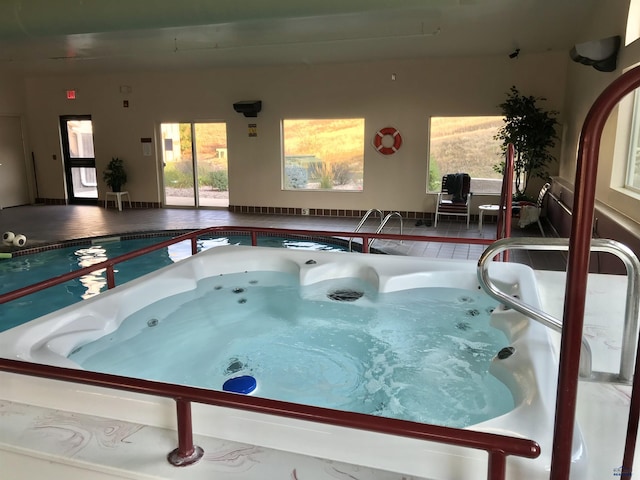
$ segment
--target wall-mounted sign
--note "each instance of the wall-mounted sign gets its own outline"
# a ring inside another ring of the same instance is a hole
[[[248,136],[251,137],[257,137],[257,124],[248,124]]]
[[[152,154],[152,138],[150,137],[142,137],[141,140],[143,156],[151,156]]]
[[[70,90],[67,90],[66,93],[66,98],[69,100],[75,100],[76,98],[76,90],[74,89]]]

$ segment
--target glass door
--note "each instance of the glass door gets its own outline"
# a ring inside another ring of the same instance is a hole
[[[97,204],[98,197],[97,180],[97,173],[95,165],[95,159],[91,116],[83,115],[79,116],[60,116],[61,132],[61,140],[68,198],[70,204]]]
[[[164,206],[202,207],[225,207],[229,206],[226,124],[222,122],[209,123],[201,122],[161,124],[163,162]]]

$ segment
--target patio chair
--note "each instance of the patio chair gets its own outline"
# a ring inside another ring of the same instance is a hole
[[[540,191],[536,203],[524,201],[518,202],[516,206],[519,210],[519,219],[518,224],[521,229],[533,223],[537,223],[542,236],[545,236],[543,228],[540,220],[544,199],[550,188],[550,183],[545,183]]]
[[[470,192],[471,178],[468,173],[457,173],[443,176],[441,190],[438,194],[435,216],[434,227],[437,227],[438,220],[441,215],[466,217],[467,228],[469,228],[470,214],[470,208],[472,193]]]

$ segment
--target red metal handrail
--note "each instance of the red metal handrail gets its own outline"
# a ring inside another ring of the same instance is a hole
[[[405,235],[378,233],[326,231],[318,230],[300,230],[276,228],[245,227],[239,226],[214,226],[186,233],[122,255],[27,286],[0,295],[0,304],[2,304],[89,274],[98,270],[106,269],[108,289],[115,287],[114,266],[120,263],[183,241],[191,241],[191,254],[197,254],[197,239],[208,234],[223,232],[237,232],[250,233],[253,247],[257,245],[257,234],[265,234],[271,236],[278,236],[293,235],[300,236],[348,238],[353,237],[362,239],[362,249],[365,254],[369,252],[368,246],[371,239],[384,239],[388,240],[470,244],[489,245],[495,240],[490,239]]]
[[[593,222],[598,158],[601,138],[604,127],[611,112],[621,99],[640,86],[640,66],[621,75],[604,90],[594,103],[585,119],[579,143],[576,172],[571,234],[567,266],[566,294],[564,309],[560,354],[558,388],[551,470],[551,480],[567,480],[570,475],[574,426],[576,409],[580,354],[583,328]],[[623,464],[623,471],[630,474],[635,450],[635,433],[640,409],[639,360],[637,356],[632,394],[629,424],[631,428],[627,434]]]
[[[183,402],[194,402],[333,425],[442,443],[487,451],[489,455],[488,478],[492,480],[501,480],[505,478],[506,456],[513,455],[528,458],[537,458],[540,454],[540,447],[535,441],[495,434],[433,425],[312,406],[174,384],[170,384],[109,374],[32,363],[0,358],[0,369],[8,372],[70,382],[171,398],[183,403],[177,406],[179,446],[177,450],[182,450],[187,456],[195,449],[190,436],[180,431],[180,425],[190,425],[190,411]]]
[[[503,179],[502,183],[498,216],[496,239],[509,238],[511,233],[511,221],[512,209],[513,187],[514,163],[514,148],[513,144],[508,144]],[[509,258],[506,256],[505,261]]]
[[[511,235],[512,209],[513,186],[514,164],[514,148],[513,144],[508,144],[501,190],[498,214],[496,239],[509,238]],[[505,250],[502,255],[502,260],[506,262],[509,260],[509,251]]]
[[[540,456],[540,448],[536,441],[488,433],[424,424],[408,421],[367,415],[222,392],[101,373],[38,364],[0,358],[0,371],[84,384],[170,398],[176,401],[178,447],[167,456],[173,465],[182,466],[196,462],[203,454],[202,449],[193,444],[190,402],[196,402],[341,426],[484,450],[488,452],[487,478],[491,480],[504,480],[506,473],[506,458],[510,455],[532,458]],[[115,285],[114,266],[119,263],[167,246],[187,240],[191,241],[192,253],[197,253],[197,238],[210,233],[236,231],[250,232],[253,246],[257,244],[257,234],[335,237],[360,237],[365,252],[370,239],[382,239],[473,244],[489,244],[494,240],[475,238],[462,238],[343,232],[244,227],[212,227],[188,233],[54,278],[0,296],[1,304],[106,267],[109,289]]]

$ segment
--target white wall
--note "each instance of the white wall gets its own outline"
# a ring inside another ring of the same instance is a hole
[[[136,201],[160,201],[159,180],[161,159],[154,156],[159,147],[157,137],[153,157],[143,157],[140,137],[156,137],[158,123],[199,120],[227,121],[229,166],[230,204],[287,207],[405,210],[433,210],[433,199],[425,195],[428,124],[428,116],[501,114],[497,105],[503,101],[510,86],[515,85],[525,94],[546,97],[545,107],[562,111],[567,64],[567,52],[534,55],[522,54],[514,61],[506,56],[483,58],[438,59],[310,66],[195,70],[184,72],[155,72],[81,76],[39,76],[26,79],[28,125],[31,144],[37,161],[38,177],[48,179],[40,189],[40,197],[65,198],[58,127],[59,115],[92,114],[97,167],[100,173],[112,155],[124,158],[129,174],[128,188]],[[366,122],[365,137],[369,143],[378,129],[392,125],[403,134],[403,147],[393,156],[382,156],[369,144],[365,147],[364,190],[360,192],[302,192],[281,190],[280,120],[295,118],[365,117]],[[261,99],[264,107],[257,119],[246,118],[232,110],[234,101]],[[248,138],[247,123],[257,123],[258,138]],[[71,88],[77,89],[77,100],[66,100],[65,91]],[[120,85],[130,86],[133,92],[126,96],[120,93]],[[122,99],[129,99],[130,108],[123,108]],[[100,196],[104,196],[105,186],[100,184]]]
[[[21,125],[21,138],[10,139],[8,144],[0,145],[0,150],[7,148],[2,154],[12,155],[24,149],[24,170],[11,168],[0,169],[0,175],[4,176],[3,180],[5,185],[9,184],[14,191],[8,197],[0,195],[0,206],[11,206],[22,203],[24,198],[33,198],[35,194],[35,188],[33,172],[33,163],[29,154],[29,141],[26,123],[25,90],[24,81],[20,75],[0,73],[0,116],[7,117],[17,117]],[[20,178],[6,178],[6,175],[16,175]]]
[[[25,98],[24,93],[24,85],[21,77],[17,75],[12,75],[0,74],[0,114],[7,115],[22,115],[24,111],[24,102]]]
[[[618,67],[615,72],[605,73],[583,65],[572,63],[568,70],[566,100],[565,107],[567,126],[562,153],[563,160],[559,172],[561,179],[570,184],[574,182],[577,154],[580,132],[585,118],[593,103],[603,90],[624,71],[640,62],[640,41],[636,40],[633,44],[622,48],[618,56]],[[630,110],[629,105],[621,102],[618,108],[614,109],[605,127],[601,140],[601,145],[599,158],[596,197],[598,201],[624,214],[636,222],[640,222],[640,197],[623,190],[629,135]],[[589,41],[619,35],[624,39],[626,25],[628,1],[601,3],[590,24],[586,26],[581,41]]]

